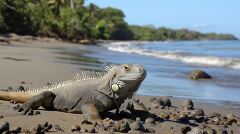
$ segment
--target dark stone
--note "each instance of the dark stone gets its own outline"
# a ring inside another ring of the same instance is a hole
[[[208,114],[208,117],[211,118],[216,117],[220,117],[221,115],[221,114],[214,112],[212,112]]]
[[[58,125],[54,125],[54,129],[57,131],[64,132],[64,130]]]
[[[164,106],[165,107],[171,107],[172,106],[171,102],[169,98],[165,98],[164,100],[163,98]]]
[[[187,132],[191,131],[191,128],[189,126],[185,126],[181,128],[181,132],[182,134],[186,134]]]
[[[188,99],[184,101],[183,105],[183,109],[186,110],[193,110],[194,109],[194,105],[192,100],[190,99]]]
[[[23,81],[21,82],[19,83],[21,84],[25,84],[27,83]]]
[[[197,116],[204,116],[205,114],[203,109],[197,109],[192,112],[191,113],[191,117],[195,118]]]
[[[196,70],[192,71],[189,75],[188,78],[193,80],[204,79],[211,79],[212,78],[209,74],[202,70]]]
[[[72,132],[77,131],[78,131],[82,130],[80,126],[78,125],[74,125],[71,130]]]
[[[34,111],[34,115],[42,114],[39,112],[39,111]]]
[[[6,131],[9,131],[9,123],[7,122],[1,122],[0,125],[0,133],[2,133]]]
[[[9,132],[16,134],[20,133],[22,129],[21,127],[17,127],[17,128]]]

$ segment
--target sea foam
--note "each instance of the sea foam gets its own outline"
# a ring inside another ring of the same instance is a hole
[[[108,48],[108,50],[119,52],[127,53],[131,53],[148,56],[151,56],[159,58],[173,60],[180,61],[186,63],[197,65],[212,66],[222,67],[226,67],[236,69],[240,69],[240,59],[238,58],[229,58],[213,56],[199,56],[193,55],[179,51],[158,51],[147,49],[136,47],[136,45],[140,44],[144,44],[147,42],[116,42],[112,43],[103,45]]]

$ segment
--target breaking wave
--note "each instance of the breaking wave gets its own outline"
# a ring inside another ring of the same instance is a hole
[[[198,65],[213,66],[222,67],[226,67],[236,69],[240,69],[240,59],[238,58],[228,58],[213,56],[198,56],[187,53],[186,53],[179,51],[158,51],[142,48],[137,47],[137,44],[145,44],[145,42],[114,42],[116,43],[112,43],[104,45],[104,46],[108,48],[108,50],[119,52],[127,53],[131,53],[148,56],[151,56],[164,59],[175,60],[180,61],[186,63]]]

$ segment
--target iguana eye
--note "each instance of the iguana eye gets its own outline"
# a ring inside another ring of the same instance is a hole
[[[129,71],[129,67],[125,65],[123,67],[125,71]]]

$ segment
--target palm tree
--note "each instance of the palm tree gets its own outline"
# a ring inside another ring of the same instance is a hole
[[[55,12],[55,16],[59,16],[60,10],[61,7],[66,5],[67,1],[65,0],[49,0],[48,3],[51,7],[52,5]]]

